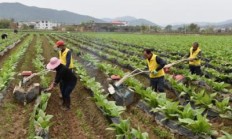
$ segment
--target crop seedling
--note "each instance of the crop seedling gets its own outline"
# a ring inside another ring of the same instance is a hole
[[[180,120],[178,121],[184,124],[186,124],[186,126],[190,128],[193,132],[198,133],[206,134],[210,134],[212,133],[211,128],[211,123],[210,125],[208,118],[207,120],[206,116],[207,115],[203,116],[200,114],[198,114],[197,117],[197,119],[195,120],[187,118],[183,119],[179,118],[178,120]]]

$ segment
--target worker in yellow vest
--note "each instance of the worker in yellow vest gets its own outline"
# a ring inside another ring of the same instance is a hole
[[[152,53],[150,49],[145,49],[144,52],[144,58],[146,58],[146,59],[150,73],[149,78],[150,76],[150,85],[154,91],[159,92],[164,92],[164,77],[165,73],[163,68],[166,64],[166,62],[158,56]]]
[[[67,68],[72,69],[73,69],[74,65],[73,64],[72,54],[70,49],[66,48],[65,45],[64,41],[60,40],[56,42],[56,46],[59,50],[59,59],[60,59],[62,64],[66,66]]]
[[[201,68],[201,57],[202,55],[200,47],[199,49],[199,44],[198,42],[194,42],[192,45],[192,48],[191,46],[190,51],[188,55],[187,55],[189,62],[189,67],[191,74],[202,75]]]
[[[73,69],[74,65],[73,64],[73,60],[71,50],[65,47],[65,44],[63,40],[60,40],[56,42],[56,46],[59,50],[59,58],[61,62],[61,64],[65,65],[65,66],[71,70],[73,72],[74,72]],[[62,92],[63,86],[62,80],[59,84],[61,92]],[[62,96],[63,95],[59,94],[59,97],[62,98]]]

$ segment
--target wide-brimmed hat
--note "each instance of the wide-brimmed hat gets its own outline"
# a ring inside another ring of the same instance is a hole
[[[46,66],[48,70],[52,70],[59,66],[61,62],[57,57],[53,57],[49,60],[51,61],[46,65],[48,66]]]

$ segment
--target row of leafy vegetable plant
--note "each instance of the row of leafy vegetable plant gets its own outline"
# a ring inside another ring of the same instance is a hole
[[[125,107],[115,105],[115,101],[111,101],[107,100],[107,95],[104,95],[103,90],[104,90],[99,82],[96,81],[95,78],[91,78],[87,73],[85,69],[84,69],[82,65],[76,62],[75,65],[76,71],[85,87],[89,88],[94,94],[93,93],[93,98],[95,102],[98,107],[104,114],[104,115],[114,118],[114,117],[119,118],[119,121],[111,124],[109,129],[108,127],[107,130],[114,130],[116,133],[116,138],[119,139],[127,138],[128,139],[135,139],[133,138],[140,139],[148,139],[148,135],[146,132],[144,133],[141,132],[139,128],[137,129],[131,127],[130,124],[129,119],[123,120],[122,118],[121,120],[120,114],[125,111]]]
[[[185,89],[187,88],[182,86],[184,86],[184,84],[180,84],[176,83],[176,81],[171,81],[171,79],[172,78],[168,78],[171,82],[174,87],[179,88],[178,92],[184,92],[182,91],[188,92],[193,91],[193,93],[188,93],[188,95],[190,95],[193,101],[196,102],[196,105],[201,104],[206,104],[206,103],[208,104],[203,106],[207,106],[209,105],[212,110],[213,108],[215,112],[216,111],[220,113],[220,116],[230,118],[231,116],[231,108],[229,106],[229,99],[228,97],[223,100],[219,101],[213,98],[215,97],[217,93],[216,93],[209,95],[207,94],[203,91],[202,90],[200,94],[196,93],[196,90],[193,90],[196,88],[187,89],[189,88]],[[221,83],[214,83],[215,89],[224,89],[225,85]],[[217,101],[216,102],[216,106],[212,105],[213,100]],[[93,48],[88,46],[87,47],[89,47],[89,50],[93,50],[94,52]],[[189,76],[186,78],[190,79],[192,78],[188,78],[188,77],[193,76],[192,77],[195,75],[187,75]],[[113,56],[110,57],[114,57],[112,58],[117,59]],[[204,99],[208,98],[207,101]],[[98,51],[96,50],[94,51],[96,52]],[[198,77],[196,76],[195,76],[196,78]],[[208,82],[210,81],[208,80],[207,80]],[[198,97],[201,96],[203,97]],[[210,107],[205,107],[208,108]],[[86,45],[85,47],[86,49]],[[118,59],[120,59],[119,57]],[[193,82],[193,79],[192,80]],[[219,88],[220,87],[222,88]],[[210,96],[212,97],[209,97]]]
[[[85,49],[89,49],[87,50],[92,51],[95,53],[101,53],[98,55],[103,56],[104,56],[113,61],[119,61],[120,61],[120,62],[117,62],[120,64],[121,62],[122,61],[123,62],[127,60],[125,59],[121,59],[121,57],[118,57],[116,56],[103,53],[99,50],[97,49],[93,50],[95,49],[89,46],[79,46]],[[212,84],[214,88],[218,90],[216,90],[217,92],[220,88],[221,90],[223,89],[225,91],[226,90],[227,92],[230,91],[225,89],[223,88],[225,87],[228,85],[223,83],[224,82],[219,83],[215,82],[212,82],[212,80],[204,78],[205,82],[206,80],[208,84],[209,82],[211,86]],[[189,74],[189,72],[187,72],[189,78],[190,77],[191,77]],[[134,62],[129,62],[132,63]],[[124,65],[123,63],[122,65]]]
[[[122,71],[119,72],[115,71],[115,67],[111,66],[113,65],[108,65],[106,69],[108,69],[108,71],[105,72],[107,73],[116,74],[114,73],[121,75],[122,77],[123,73]],[[137,88],[144,89],[141,84],[137,81],[137,83],[132,82],[134,81],[130,82],[129,80],[129,85],[136,86]],[[200,115],[198,119],[200,120],[198,121],[202,121],[200,122],[204,121],[204,123],[209,125],[209,123],[207,123],[208,121],[205,116],[203,119],[202,117],[199,113],[195,113],[195,114],[199,114]],[[166,98],[166,96],[161,98],[165,98],[165,99],[160,99],[159,97],[159,100],[164,100],[166,102],[167,99]],[[209,128],[206,128],[205,131],[208,130],[209,132]],[[157,104],[158,104],[156,100],[156,106],[157,108]],[[88,59],[89,58],[85,57],[84,59]],[[110,72],[109,70],[113,70],[113,73],[112,71]],[[199,128],[197,128],[200,130],[203,130]],[[139,83],[141,86],[138,86]],[[163,93],[162,96],[164,95]],[[86,56],[88,55],[84,55]],[[151,89],[150,91],[152,91]],[[195,130],[197,130],[196,128]]]
[[[131,66],[134,67],[144,67],[145,63],[145,61],[140,58],[142,53],[142,48],[138,49],[133,49],[132,47],[128,48],[128,46],[123,46],[120,48],[121,47],[115,46],[109,47],[109,46],[105,44],[100,44],[102,43],[95,45],[97,44],[92,43],[86,39],[87,40],[82,41],[79,36],[71,35],[70,39],[71,38],[74,39],[79,42],[80,42],[86,46],[90,46],[95,48],[101,50],[102,52],[109,53],[118,57],[122,58],[127,59],[127,61],[123,60],[125,61],[118,59],[121,61],[125,64],[131,63]],[[217,79],[216,82],[221,82],[226,81],[224,82],[230,83],[232,82],[231,78],[230,78],[232,74],[227,75],[219,72],[213,69],[209,68],[205,66],[203,69],[207,74],[210,73],[210,78],[213,77]],[[169,57],[168,60],[166,56],[165,55],[165,60],[166,58],[168,62],[172,62],[176,61],[174,59]],[[120,50],[121,48],[125,49],[127,49],[127,51],[125,52],[121,52]],[[137,55],[131,55],[131,52],[134,53],[137,51],[138,52]],[[187,65],[184,66],[187,70],[188,69]],[[64,37],[62,37],[65,39],[68,39]],[[139,49],[139,53],[138,51]],[[108,57],[110,57],[109,55]],[[181,66],[183,67],[183,65]],[[137,64],[134,64],[135,63]],[[203,64],[204,66],[204,63]]]
[[[26,36],[28,34],[17,34],[19,35],[14,35],[14,37],[12,37],[5,39],[2,43],[1,41],[0,48],[0,54],[1,56],[5,54],[3,53],[5,53],[10,49],[11,49],[20,42],[20,40]]]
[[[124,120],[122,119],[121,118],[120,114],[125,111],[125,107],[115,105],[115,101],[111,101],[107,100],[107,95],[104,95],[104,90],[101,85],[101,84],[95,81],[95,78],[91,78],[90,75],[89,77],[86,71],[82,65],[76,62],[75,61],[75,66],[77,74],[80,76],[81,80],[85,87],[90,89],[93,93],[93,97],[95,102],[98,107],[103,113],[103,114],[112,119],[111,121],[113,122],[107,130],[114,130],[116,133],[116,138],[120,139],[125,138],[132,139],[136,138],[137,139],[146,139],[148,138],[148,134],[146,132],[144,133],[141,132],[139,127],[136,129],[131,127],[129,119]],[[58,40],[59,40],[58,36],[53,39]],[[74,48],[74,52],[78,52],[78,50]]]
[[[113,61],[116,61],[121,64],[129,67],[136,68],[136,67],[142,69],[144,69],[146,67],[144,62],[145,61],[141,59],[139,62],[139,60],[135,60],[137,62],[133,62],[135,61],[129,57],[123,54],[124,53],[119,53],[117,49],[113,50],[108,50],[110,49],[105,48],[105,51],[103,51],[104,48],[100,46],[94,45],[91,46],[87,45],[79,44],[76,40],[72,39],[71,39],[66,40],[72,42],[72,43],[80,46],[81,48],[86,49],[89,51],[97,53],[101,56],[105,58],[107,58]],[[136,59],[137,59],[137,57],[133,57]]]
[[[104,57],[105,58],[109,59],[113,61],[121,61],[117,63],[119,63],[119,64],[123,65],[125,64],[121,64],[124,61],[128,60],[126,59],[121,59],[122,56],[120,55],[110,55],[106,53],[102,53],[101,50],[101,48],[97,49],[92,48],[91,46],[86,46],[87,45],[83,46],[79,46],[82,47],[84,49],[86,49],[93,52],[98,54],[99,55]],[[195,77],[198,77],[199,80],[203,80],[205,81],[211,86],[217,90],[215,91],[220,91],[224,90],[223,91],[228,93],[231,90],[225,89],[225,87],[229,87],[229,85],[222,82],[219,83],[212,79],[209,79],[202,77],[192,75]],[[189,77],[190,75],[188,70],[183,70],[186,71],[181,73]],[[136,65],[132,62],[134,61],[129,61],[127,62],[132,64],[130,65]],[[68,40],[71,41],[74,43],[75,43],[74,40]],[[134,69],[137,68],[139,67],[134,67]],[[118,53],[116,50],[115,53]],[[178,68],[177,72],[178,74],[178,70],[179,70]],[[144,62],[143,65],[145,65]]]
[[[223,104],[225,102],[224,100]]]
[[[129,54],[131,58],[131,54],[137,54],[132,56],[133,57],[140,57],[142,49],[144,48],[144,46],[140,46],[134,47],[134,45],[132,46],[128,45],[128,46],[119,45],[115,45],[111,46],[105,43],[110,43],[110,41],[107,42],[107,41],[99,39],[94,39],[98,41],[100,40],[100,43],[92,40],[95,40],[92,38],[90,38],[84,37],[80,35],[75,37],[75,35],[68,35],[71,36],[72,38],[76,38],[80,42],[84,44],[91,45],[92,45],[91,42],[95,44],[103,46],[105,49],[105,47],[110,48],[114,50],[117,48],[117,50],[122,51],[124,52],[124,56],[125,55]],[[228,65],[228,62],[223,64],[224,63],[219,63],[224,65],[223,66],[222,71],[220,68],[220,72],[218,71],[217,70],[219,66],[218,65],[213,67],[213,70],[212,67],[211,69],[212,65],[208,66],[206,66],[210,64],[204,61],[203,60],[203,65],[206,65],[204,69],[206,72],[210,71],[212,73],[212,69],[214,73],[212,75],[211,73],[211,76],[215,76],[216,79],[217,77],[217,81],[224,81],[230,83],[231,83],[230,74],[228,75],[226,75],[226,73],[231,72],[231,66]],[[165,52],[158,50],[154,50],[158,52],[158,54],[166,58],[168,57],[168,61],[172,62],[174,60],[180,59],[181,57],[182,56],[174,55],[171,53],[167,54],[167,52]],[[85,40],[80,40],[83,39]]]
[[[30,121],[30,131],[31,129],[30,137],[28,138],[43,139],[49,138],[49,127],[52,125],[51,120],[53,116],[51,115],[46,114],[46,110],[49,98],[50,98],[51,94],[52,93],[46,93],[42,92],[40,96],[37,98],[36,103],[34,107],[33,113],[31,114]],[[37,72],[39,72],[44,71],[40,76],[40,84],[44,89],[44,87],[48,87],[50,78],[44,75],[48,72],[45,71],[44,58],[43,55],[42,42],[40,39],[40,37],[38,33],[37,35],[37,42],[35,46],[34,45],[36,54],[35,57],[32,62],[33,62],[34,68],[35,66]]]
[[[179,94],[178,97],[184,97],[185,99],[183,103],[190,102],[193,104],[191,105],[199,106],[203,107],[209,110],[211,110],[217,113],[219,113],[219,116],[223,118],[227,118],[232,119],[232,109],[231,109],[229,101],[230,101],[230,97],[220,97],[220,94],[216,92],[214,93],[208,93],[210,92],[203,88],[199,88],[199,86],[194,86],[196,87],[190,86],[186,86],[185,84],[176,82],[171,76],[169,76],[165,79],[167,79],[171,85],[172,88]]]
[[[94,38],[99,38],[99,39],[103,38],[105,39],[116,43],[137,46],[143,46],[152,48],[156,47],[162,51],[170,52],[170,53],[174,52],[178,52],[179,53],[184,54],[188,52],[189,48],[194,41],[198,41],[200,45],[204,51],[205,56],[209,58],[215,58],[218,64],[223,63],[228,63],[231,59],[229,50],[231,49],[230,45],[231,41],[228,36],[207,36],[201,35],[197,36],[191,35],[187,36],[173,35],[151,35],[119,34],[114,34],[106,33],[108,34],[94,33],[85,33],[86,36]]]
[[[13,78],[16,73],[14,70],[16,69],[17,63],[18,63],[20,58],[26,51],[30,44],[32,40],[32,36],[31,35],[27,38],[25,38],[24,42],[18,47],[16,51],[12,54],[3,62],[2,67],[0,70],[1,71],[0,74],[0,91],[1,91],[6,88],[10,80],[15,79]]]
[[[135,92],[139,94],[144,101],[148,103],[148,105],[152,108],[154,112],[157,112],[157,110],[161,112],[165,115],[167,119],[175,119],[179,120],[179,122],[190,128],[193,132],[206,134],[210,134],[211,130],[210,123],[208,123],[208,118],[207,120],[206,115],[204,116],[201,115],[203,111],[203,109],[193,109],[188,103],[188,107],[184,107],[180,105],[179,104],[178,102],[174,102],[166,98],[166,94],[164,93],[156,93],[150,88],[144,89],[143,85],[137,80],[132,78],[129,79],[124,82],[130,87],[135,90]],[[85,60],[89,60],[101,70],[105,72],[107,74],[116,74],[122,76],[124,75],[124,72],[120,69],[115,66],[101,62],[95,60],[94,58],[87,54],[84,57]],[[194,120],[190,123],[185,123],[184,121],[185,119],[189,119]],[[205,127],[203,128],[200,126],[204,125]]]
[[[94,48],[90,46],[86,46],[80,45],[81,48],[86,49],[95,53],[112,61],[116,61],[118,63],[123,66],[124,65],[128,65],[130,63],[131,65],[135,65],[136,63],[136,62],[126,60],[126,57],[125,59],[121,58],[123,57],[122,55],[118,55],[116,56],[112,54],[111,55],[107,53],[103,53],[101,52],[101,48],[97,49],[94,49]],[[223,82],[217,83],[219,82],[214,82],[214,80],[213,79],[209,79],[202,77],[192,75],[192,76],[190,75],[188,70],[183,70],[185,71],[184,74],[185,76],[186,74],[187,78],[191,77],[195,77],[199,79],[197,80],[201,79],[205,81],[206,81],[206,83],[213,87],[216,91],[222,91],[223,89],[223,92],[227,92],[227,94],[230,90],[224,88],[229,86],[227,85],[229,84],[224,84]],[[75,44],[76,42],[74,40],[70,40],[71,42]],[[139,68],[137,65],[137,67],[133,66],[135,67],[131,67],[134,69]],[[116,49],[115,52],[116,55],[118,53]],[[144,66],[146,64],[143,64],[143,68]],[[134,62],[135,64],[133,64]],[[142,67],[142,64],[141,65]]]

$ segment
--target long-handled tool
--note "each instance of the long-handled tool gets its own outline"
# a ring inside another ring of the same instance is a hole
[[[144,71],[139,69],[135,69],[135,70],[129,73],[126,73],[120,80],[115,82],[116,83],[109,84],[108,90],[109,92],[112,96],[116,102],[117,105],[126,106],[127,106],[133,103],[134,99],[134,91],[129,88],[125,86],[121,85],[127,78],[135,76],[139,74],[148,72],[150,71]]]
[[[116,88],[117,87],[121,85],[126,79],[130,77],[135,76],[142,73],[148,73],[151,71],[144,71],[140,69],[136,69],[130,73],[125,74],[120,80],[115,83]],[[172,63],[165,65],[164,68],[168,68],[172,67],[172,66],[177,64],[188,60],[189,59],[182,59],[177,61],[176,61]]]
[[[46,74],[52,70],[42,70],[42,71],[35,73],[34,73],[27,77],[23,78],[22,84],[23,83],[24,84],[28,81],[35,76],[42,75],[42,74]]]
[[[144,71],[140,69],[135,69],[135,70],[129,73],[127,73],[122,77],[124,78],[122,78],[118,81],[115,83],[116,88],[117,87],[121,85],[127,78],[135,76],[142,73],[147,73],[150,71]]]
[[[172,67],[172,66],[180,63],[186,61],[190,60],[188,59],[180,59],[182,60],[178,60],[172,63],[165,65],[164,68],[168,68]]]
[[[148,73],[151,71],[144,71],[140,69],[135,69],[135,70],[129,73],[127,73],[119,80],[114,83],[110,84],[109,85],[108,90],[109,92],[113,97],[116,101],[116,104],[120,105],[127,106],[133,103],[134,99],[134,91],[129,88],[125,86],[121,85],[124,81],[130,77],[132,77],[142,73]],[[165,64],[164,68],[168,69],[172,66],[174,65],[185,61],[189,59],[182,59],[166,65]]]

